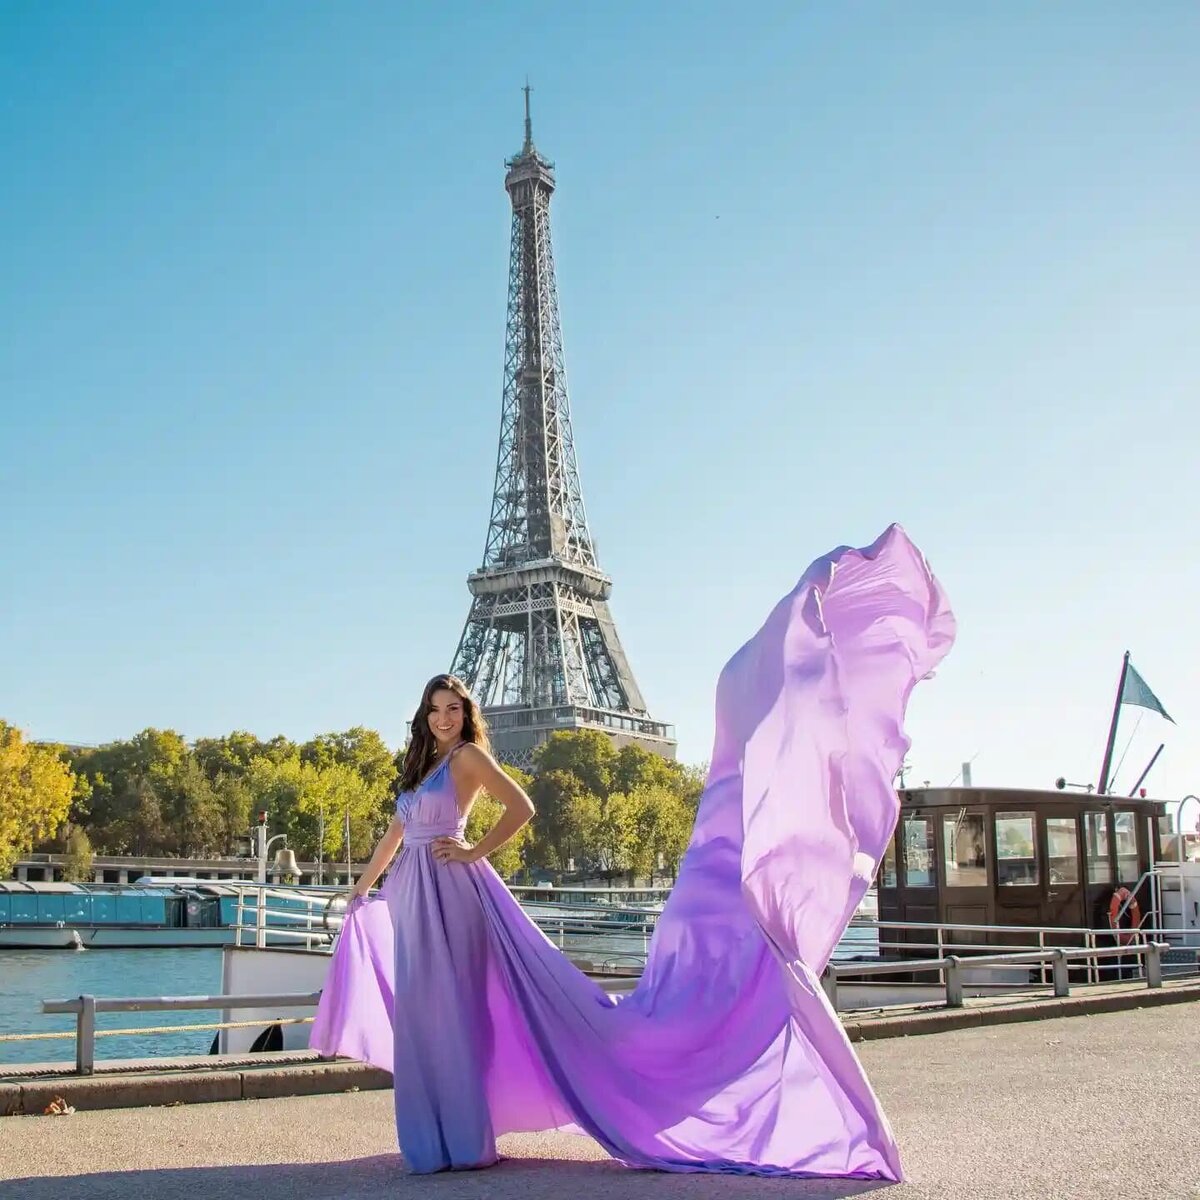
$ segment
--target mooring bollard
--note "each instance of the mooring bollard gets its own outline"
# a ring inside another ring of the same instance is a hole
[[[838,1008],[838,986],[836,972],[832,964],[828,964],[822,974],[820,982],[831,1007],[836,1012]]]
[[[1145,968],[1146,980],[1148,988],[1157,989],[1162,987],[1162,951],[1165,945],[1151,941],[1146,944],[1145,951]]]
[[[1059,948],[1054,951],[1052,967],[1053,988],[1055,997],[1068,997],[1070,993],[1069,978],[1069,960],[1065,949]]]
[[[91,995],[81,995],[80,1000],[80,1007],[77,1017],[76,1046],[76,1066],[77,1074],[88,1075],[94,1074],[96,998]]]
[[[960,969],[961,961],[958,955],[948,955],[945,960],[944,970],[945,974],[946,1003],[947,1007],[962,1007],[964,1002],[963,987]]]

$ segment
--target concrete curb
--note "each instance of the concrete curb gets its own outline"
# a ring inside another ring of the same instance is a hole
[[[39,1115],[57,1097],[80,1111],[206,1103],[232,1100],[269,1098],[389,1088],[393,1082],[390,1073],[349,1060],[288,1067],[273,1067],[241,1071],[206,1070],[156,1075],[69,1077],[18,1084],[0,1084],[0,1116]]]
[[[323,1094],[353,1090],[379,1090],[393,1087],[391,1073],[357,1062],[347,1060],[292,1068],[277,1068],[242,1073],[242,1098],[247,1099]]]
[[[170,1072],[31,1079],[27,1082],[0,1082],[0,1116],[39,1115],[57,1097],[81,1111],[159,1106],[387,1089],[392,1085],[391,1073],[351,1060],[301,1062],[244,1069],[197,1068]],[[1016,1004],[934,1010],[887,1017],[847,1020],[844,1027],[851,1042],[903,1037],[1064,1017],[1114,1012],[1200,1001],[1200,983],[1097,995],[1029,1000]]]

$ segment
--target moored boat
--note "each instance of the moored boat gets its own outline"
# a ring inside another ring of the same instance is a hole
[[[320,916],[332,893],[330,889],[278,889],[247,885],[238,886],[179,879],[161,883],[150,881],[127,885],[110,885],[9,881],[0,881],[0,948],[43,949],[165,947],[212,947],[232,944],[238,938],[238,927],[262,925],[268,940],[280,940],[277,930],[295,919],[308,925],[312,941],[328,942],[331,935]]]

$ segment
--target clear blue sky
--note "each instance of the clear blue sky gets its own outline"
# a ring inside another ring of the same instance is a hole
[[[911,705],[914,778],[946,783],[972,755],[976,782],[1036,785],[1095,778],[1124,649],[1180,724],[1145,715],[1121,777],[1128,787],[1163,733],[1169,742],[1153,790],[1172,798],[1200,787],[1198,487],[1200,340],[1200,7],[1189,3],[415,5],[239,2],[185,5],[0,3],[0,399],[4,438],[0,713],[40,737],[99,743],[156,724],[196,737],[242,728],[298,738],[363,722],[398,744],[424,679],[450,662],[469,603],[464,578],[481,560],[498,433],[509,223],[502,160],[520,147],[524,75],[534,84],[535,140],[559,169],[553,217],[569,377],[585,497],[623,641],[654,716],[676,723],[684,759],[707,759],[718,668],[815,555],[902,522],[942,576],[961,623],[958,647]]]

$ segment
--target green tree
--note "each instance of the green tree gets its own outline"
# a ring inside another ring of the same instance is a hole
[[[391,788],[396,776],[395,758],[378,732],[360,725],[343,732],[323,734],[305,743],[300,750],[301,760],[323,766],[336,762],[352,768],[360,775],[369,788],[387,790]]]
[[[32,744],[26,740],[20,730],[0,719],[0,879],[8,877],[17,858],[30,850],[36,841],[53,836],[67,818],[77,791],[73,773],[54,748]]]
[[[509,879],[523,868],[523,850],[530,843],[532,833],[531,826],[527,824],[507,843],[489,856],[490,863],[502,878]],[[476,844],[500,819],[505,811],[503,805],[485,792],[479,795],[472,807],[466,827],[466,838]]]
[[[223,737],[197,739],[192,748],[192,754],[210,781],[215,785],[220,777],[243,778],[248,771],[251,763],[255,758],[268,757],[268,746],[254,735],[245,731],[235,731]]]
[[[509,879],[524,866],[524,849],[532,843],[533,822],[522,827],[512,839],[489,857],[492,866],[502,878]],[[484,790],[478,794],[471,808],[466,828],[466,839],[476,844],[504,814],[504,805]],[[502,763],[502,770],[528,794],[532,783],[532,777],[519,769]]]
[[[338,764],[354,771],[363,781],[368,799],[363,807],[363,819],[366,823],[366,837],[373,842],[382,834],[394,815],[394,790],[397,774],[396,760],[379,733],[361,726],[357,726],[343,732],[324,734],[305,743],[300,750],[301,760],[320,768]]]
[[[634,804],[636,833],[630,868],[631,872],[652,878],[655,871],[661,868],[670,872],[673,881],[677,875],[679,863],[689,843],[695,818],[695,807],[674,787],[655,785],[633,792],[632,799]]]
[[[374,844],[377,799],[357,771],[341,763],[330,762],[324,767],[300,761],[299,753],[278,763],[266,757],[254,760],[245,780],[252,802],[252,810],[267,810],[272,834],[283,832],[288,835],[288,844],[298,857],[311,860],[317,857],[323,817],[324,835],[322,846],[325,860],[345,857],[344,830],[346,813],[350,816],[351,858],[366,858]]]
[[[574,859],[577,870],[591,857],[595,826],[600,810],[600,798],[586,789],[579,777],[569,770],[550,769],[538,772],[527,790],[536,808],[533,853],[534,862],[566,871]]]
[[[327,862],[336,855],[343,861],[346,856],[345,830],[347,813],[349,818],[351,858],[360,860],[370,855],[376,839],[377,798],[368,784],[357,771],[343,763],[331,762],[321,768],[309,763],[302,764],[301,775],[302,784],[298,796],[298,816],[307,819],[309,836],[304,843],[316,849],[322,813],[324,817],[324,858]]]
[[[94,876],[93,869],[93,849],[85,829],[77,826],[71,826],[66,839],[63,867],[63,879],[68,882],[91,882]]]
[[[237,852],[239,839],[247,836],[252,824],[253,795],[244,775],[220,773],[214,780],[213,789],[220,812],[222,832],[222,853],[229,856]]]
[[[672,764],[675,777],[673,788],[691,812],[693,822],[707,780],[708,764],[690,765],[676,762]]]
[[[297,754],[278,762],[266,755],[255,758],[250,764],[244,779],[251,801],[251,814],[266,811],[271,835],[283,832],[293,835],[299,795],[302,787],[302,765]],[[293,842],[292,847],[298,857],[303,857],[302,848]]]
[[[600,802],[598,818],[593,826],[592,843],[596,864],[610,884],[614,875],[624,871],[633,873],[639,858],[639,827],[641,815],[641,801],[636,794],[613,792]]]
[[[168,824],[166,808],[172,803],[167,782],[184,767],[190,756],[184,739],[176,731],[147,728],[130,740],[71,752],[71,766],[87,780],[89,791],[87,826],[94,845],[109,853],[153,854],[177,852],[177,840]]]
[[[161,801],[151,780],[145,776],[136,775],[127,779],[119,796],[120,818],[110,827],[118,842],[119,852],[140,856],[167,854],[172,840],[166,826]]]
[[[550,772],[565,772],[576,776],[581,789],[603,798],[613,789],[613,778],[619,757],[612,740],[598,729],[554,732],[535,752],[536,773],[539,777]]]
[[[679,776],[679,765],[636,744],[630,743],[617,751],[612,771],[612,790],[628,793],[656,786],[675,787]]]

